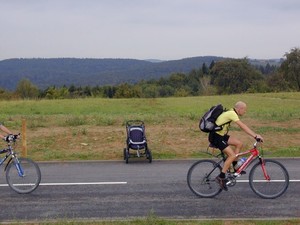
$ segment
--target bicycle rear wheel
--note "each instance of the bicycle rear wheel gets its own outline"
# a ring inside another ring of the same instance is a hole
[[[220,174],[221,170],[222,169],[220,165],[217,165],[215,161],[211,160],[200,160],[196,162],[190,167],[190,168],[187,175],[187,180],[188,186],[192,192],[196,195],[200,197],[210,198],[215,196],[219,194],[222,190],[219,185],[215,180],[216,177]]]
[[[29,193],[33,191],[39,186],[41,179],[41,173],[39,168],[37,164],[33,161],[29,159],[25,158],[19,158],[18,160],[14,159],[13,160],[8,166],[6,172],[6,179],[8,184],[12,189],[18,193],[23,194]]]
[[[263,170],[263,166],[260,161],[254,165],[250,172],[249,177],[249,183],[252,190],[259,196],[263,198],[269,199],[273,199],[278,197],[282,195],[287,189],[289,184],[289,175],[285,167],[280,163],[274,160],[268,159],[264,159],[264,166],[266,171],[266,175],[270,178],[266,180]]]

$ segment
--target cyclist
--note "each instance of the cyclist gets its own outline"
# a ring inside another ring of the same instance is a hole
[[[4,132],[8,134],[9,135],[5,136],[1,134],[0,133],[0,138],[6,141],[8,141],[7,138],[8,138],[11,133],[12,135],[12,132],[2,124],[0,122],[0,129]]]
[[[216,125],[222,125],[222,130],[218,131],[210,132],[209,136],[209,140],[211,144],[219,149],[228,156],[224,163],[224,166],[219,176],[216,177],[216,180],[219,184],[221,188],[227,191],[227,188],[225,180],[226,176],[224,176],[232,163],[234,167],[237,163],[237,159],[236,154],[238,154],[242,148],[243,144],[240,140],[235,137],[228,135],[229,128],[232,121],[234,122],[243,130],[249,135],[254,138],[263,141],[262,135],[257,134],[253,131],[245,124],[239,119],[239,116],[243,116],[246,112],[247,107],[245,103],[241,101],[238,101],[233,108],[229,110],[224,112],[218,117],[216,121]],[[234,146],[234,150],[232,147],[230,146]]]

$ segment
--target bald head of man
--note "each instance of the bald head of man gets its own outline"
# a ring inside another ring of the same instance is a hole
[[[242,116],[246,113],[247,107],[246,103],[242,102],[243,101],[239,101],[235,104],[234,108],[238,115],[241,116]]]

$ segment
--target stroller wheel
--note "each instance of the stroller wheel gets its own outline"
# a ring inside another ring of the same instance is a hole
[[[147,149],[146,152],[146,157],[149,161],[150,164],[152,161],[152,154],[150,149]]]
[[[128,164],[129,158],[129,149],[126,149],[125,147],[124,151],[125,149],[124,154],[124,159],[126,163],[127,164]]]
[[[123,157],[125,161],[126,158],[126,148],[124,148],[123,151]]]

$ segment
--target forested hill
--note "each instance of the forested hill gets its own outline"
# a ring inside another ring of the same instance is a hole
[[[133,83],[137,82],[141,80],[157,79],[161,77],[167,76],[173,73],[185,73],[189,72],[193,69],[200,69],[204,62],[208,67],[212,61],[216,62],[225,58],[212,56],[205,56],[201,57],[195,57],[178,60],[154,62],[144,60],[128,59],[89,59],[67,58],[59,58],[45,59],[41,58],[29,59],[9,59],[0,61],[0,87],[9,90],[14,90],[21,79],[27,78],[40,89],[44,89],[50,86],[60,87],[64,85],[68,86],[73,85],[77,86],[116,85],[124,82]]]

